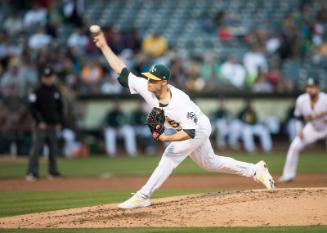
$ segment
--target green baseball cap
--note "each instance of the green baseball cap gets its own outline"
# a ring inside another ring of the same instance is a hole
[[[320,82],[319,84],[319,79],[315,77],[309,77],[306,81],[306,86],[319,86]]]
[[[142,75],[149,79],[154,80],[169,80],[171,75],[169,69],[165,66],[160,64],[156,64],[151,68],[149,72],[142,73]]]

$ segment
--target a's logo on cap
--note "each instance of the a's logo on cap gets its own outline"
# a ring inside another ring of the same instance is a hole
[[[311,78],[310,79],[309,78],[307,82],[309,85],[313,85],[314,84],[314,80]]]
[[[151,70],[151,72],[156,72],[156,67],[153,67]]]

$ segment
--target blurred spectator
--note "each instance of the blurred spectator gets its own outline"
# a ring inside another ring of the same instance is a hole
[[[202,66],[201,64],[201,68],[200,73],[201,73],[201,77],[205,79],[205,81],[209,82],[212,84],[213,82],[217,82],[218,79],[221,75],[221,67],[218,63],[216,59],[213,54],[209,53],[208,53],[204,55],[204,60]]]
[[[249,46],[253,47],[262,48],[266,46],[266,43],[268,39],[267,31],[263,28],[258,27],[254,29],[250,33],[246,34],[245,39],[244,37],[245,42],[249,44]]]
[[[16,56],[20,53],[20,47],[19,49],[18,45],[14,45],[12,44],[9,36],[4,33],[1,33],[0,31],[0,74],[5,71],[7,70],[9,63],[11,59],[12,58]]]
[[[317,22],[314,26],[312,41],[315,46],[319,46],[323,43],[324,27],[322,24],[318,23]]]
[[[8,95],[8,92],[10,92],[10,89],[14,87],[15,88],[17,93],[19,96],[23,96],[25,94],[26,82],[25,78],[23,75],[23,74],[19,68],[19,64],[12,64],[7,72],[1,77],[0,82],[1,88],[3,92],[4,95]]]
[[[266,50],[268,53],[269,54],[273,54],[273,55],[277,54],[277,52],[279,49],[281,45],[281,43],[279,35],[276,33],[272,34],[269,38],[270,39],[267,39],[265,46]]]
[[[118,81],[116,77],[115,79],[112,75],[108,77],[107,77],[101,87],[101,94],[106,94],[104,95],[113,94],[118,94],[122,93],[123,89],[121,85]]]
[[[247,83],[250,87],[254,83],[258,75],[258,72],[259,68],[264,73],[266,73],[268,69],[267,61],[265,56],[259,47],[252,47],[251,51],[247,52],[244,56],[243,61],[245,68],[248,74],[247,81]]]
[[[163,55],[167,52],[168,48],[168,43],[165,37],[164,37],[158,33],[154,33],[150,35],[146,37],[145,37],[142,43],[142,48],[143,52],[153,57],[159,57]]]
[[[108,112],[105,118],[105,125],[104,134],[106,150],[107,155],[112,157],[116,156],[117,152],[117,138],[119,137],[124,139],[125,149],[129,156],[134,157],[136,156],[136,140],[135,133],[131,125],[129,125],[127,117],[121,108],[120,104],[117,100],[114,105],[113,109]]]
[[[228,42],[232,40],[233,39],[230,29],[225,25],[223,25],[219,27],[218,32],[218,37],[220,41],[224,42]]]
[[[147,125],[146,126],[147,120],[147,116],[149,112],[148,106],[144,103],[140,101],[137,107],[131,114],[131,124],[135,132],[135,136],[136,136],[140,144],[144,149],[145,147],[145,153],[148,154],[154,154],[155,152],[155,142],[152,137],[151,133]]]
[[[193,91],[199,91],[203,89],[205,85],[205,80],[202,79],[200,75],[200,65],[201,65],[198,59],[199,58],[193,58],[188,65],[187,72],[186,70],[187,74],[186,86],[188,90]]]
[[[0,143],[0,154],[3,154],[8,153],[8,138],[6,134],[7,122],[9,116],[7,108],[3,102],[2,98],[1,100],[0,98],[0,141],[3,143]]]
[[[39,27],[36,33],[32,35],[29,39],[29,47],[32,49],[38,50],[44,48],[44,47],[49,45],[52,40],[51,36],[47,34],[46,33],[43,27]]]
[[[217,28],[218,28],[223,25],[225,20],[226,14],[226,12],[222,10],[220,11],[219,11],[215,14],[214,19],[215,20],[213,20]]]
[[[171,81],[174,86],[183,90],[186,88],[186,78],[187,80],[186,74],[186,70],[183,64],[183,60],[177,56],[171,60],[170,68],[172,79]]]
[[[117,29],[113,27],[112,30],[111,39],[111,43],[110,45],[112,49],[116,54],[120,55],[121,53],[125,48],[124,41],[121,32]]]
[[[252,90],[255,92],[269,93],[273,92],[274,89],[270,81],[269,82],[267,75],[262,72],[260,67],[258,67],[258,71],[256,80],[252,87]]]
[[[77,28],[69,37],[67,42],[68,46],[68,47],[78,49],[84,49],[88,43],[88,37],[83,33],[82,29]]]
[[[296,53],[296,47],[298,44],[298,39],[297,30],[294,24],[293,17],[292,13],[286,13],[282,21],[280,42],[281,44],[278,51],[281,59],[284,60],[295,55]]]
[[[87,64],[85,64],[82,68],[82,73],[81,75],[82,81],[85,86],[85,87],[89,92],[90,93],[97,93],[104,74],[103,71],[103,70],[98,60],[94,59]]]
[[[125,48],[131,49],[133,52],[135,54],[139,52],[140,52],[141,46],[141,42],[138,35],[138,30],[135,28],[134,27],[131,31],[127,32],[125,36],[124,37]]]
[[[18,16],[17,12],[14,11],[4,22],[4,24],[3,26],[6,31],[7,32],[8,32],[10,36],[12,36],[16,35],[23,30],[23,24],[22,19]]]
[[[35,3],[34,3],[31,9],[26,12],[24,16],[24,20],[23,22],[25,29],[31,28],[35,26],[45,26],[47,18],[47,11],[46,9],[41,7]]]
[[[48,12],[47,19],[48,17],[48,22],[52,22],[59,25],[62,25],[63,17],[63,15],[61,7],[62,2],[56,1],[48,1],[49,5],[48,8]]]
[[[3,100],[3,103],[6,107],[6,117],[5,124],[3,128],[4,137],[4,141],[7,145],[9,150],[8,152],[13,155],[18,155],[18,148],[22,147],[23,140],[22,136],[26,130],[23,123],[24,119],[24,114],[26,110],[26,104],[21,97],[19,97],[17,89],[15,85],[9,85],[8,88],[7,93]]]
[[[218,38],[223,42],[228,42],[234,39],[234,38],[238,38],[242,37],[245,33],[246,31],[241,22],[237,17],[229,12],[222,11],[218,11],[214,19],[214,21],[217,27],[218,34]]]
[[[222,64],[221,69],[221,75],[223,79],[228,80],[226,81],[235,87],[239,88],[243,88],[244,86],[245,81],[246,77],[246,71],[242,65],[233,57],[230,57],[226,62]]]
[[[36,85],[38,81],[38,76],[37,71],[30,58],[27,57],[27,58],[22,57],[20,67],[20,76],[23,81],[24,79],[24,85],[23,90],[19,90],[20,96],[27,96],[27,92],[28,94]]]
[[[84,9],[85,7],[84,0],[63,0],[63,11],[65,19],[65,22],[69,24],[73,24],[74,26],[79,27],[83,26],[83,19]]]

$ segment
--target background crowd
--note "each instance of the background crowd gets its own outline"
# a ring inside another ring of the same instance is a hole
[[[114,23],[101,25],[110,46],[128,65],[136,74],[146,71],[155,63],[163,63],[171,68],[173,85],[188,92],[202,93],[207,92],[219,96],[221,92],[226,93],[236,91],[270,93],[293,93],[301,90],[301,79],[313,73],[308,69],[297,75],[291,71],[298,68],[293,64],[310,64],[318,73],[313,74],[326,78],[327,68],[327,42],[326,38],[327,20],[327,9],[324,1],[298,1],[297,8],[282,14],[277,22],[269,28],[259,24],[248,28],[241,17],[227,10],[221,10],[199,17],[197,21],[202,34],[217,41],[224,47],[239,45],[244,50],[233,53],[218,53],[214,51],[193,52],[189,47],[176,44],[160,30],[155,30],[143,35],[143,28],[132,27],[128,28],[117,28]],[[50,64],[57,76],[57,84],[64,98],[66,122],[65,128],[77,132],[76,123],[81,114],[76,102],[80,96],[119,95],[127,93],[120,85],[95,46],[88,32],[88,26],[92,23],[87,15],[92,2],[85,0],[64,0],[60,1],[48,0],[3,0],[0,4],[0,139],[0,153],[14,153],[25,154],[29,151],[31,118],[27,101],[28,94],[38,85],[40,68]],[[260,136],[264,151],[269,151],[271,147],[270,133],[279,133],[257,128],[244,130],[245,135],[233,136],[229,139],[231,147],[238,148],[237,143],[232,143],[243,137],[247,152],[255,149],[249,135],[256,134]],[[226,132],[237,132],[229,129],[237,129],[238,123],[247,121],[247,115],[246,111],[232,118],[240,120],[229,125]],[[119,128],[121,123],[107,117],[106,125]],[[114,132],[109,130],[103,135],[103,141],[107,145]],[[217,145],[223,147],[227,144],[217,135]],[[126,148],[128,154],[136,154],[135,146]],[[112,1],[97,1],[97,4],[110,5]],[[76,137],[66,133],[65,142],[70,138],[74,141]],[[144,149],[151,153],[155,150],[151,146]],[[144,135],[140,129],[135,129],[135,134]],[[116,153],[105,146],[107,154]],[[123,126],[137,124],[130,121]],[[213,116],[213,122],[222,117]],[[255,117],[251,121],[250,125],[255,125]],[[123,130],[116,135],[124,135]],[[123,1],[122,7],[129,2]],[[130,138],[128,145],[133,144]],[[192,14],[186,17],[192,18]]]

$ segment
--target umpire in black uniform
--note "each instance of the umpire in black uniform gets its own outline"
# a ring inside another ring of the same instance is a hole
[[[33,143],[31,153],[30,155],[26,180],[31,181],[36,181],[39,177],[39,156],[42,151],[44,145],[47,143],[49,150],[49,161],[48,166],[49,178],[58,178],[62,177],[57,168],[56,158],[57,154],[57,133],[59,132],[64,121],[63,116],[63,104],[60,92],[58,90],[55,85],[55,76],[52,69],[50,67],[46,67],[42,70],[41,79],[41,84],[29,96],[30,109],[34,120],[33,129]]]

